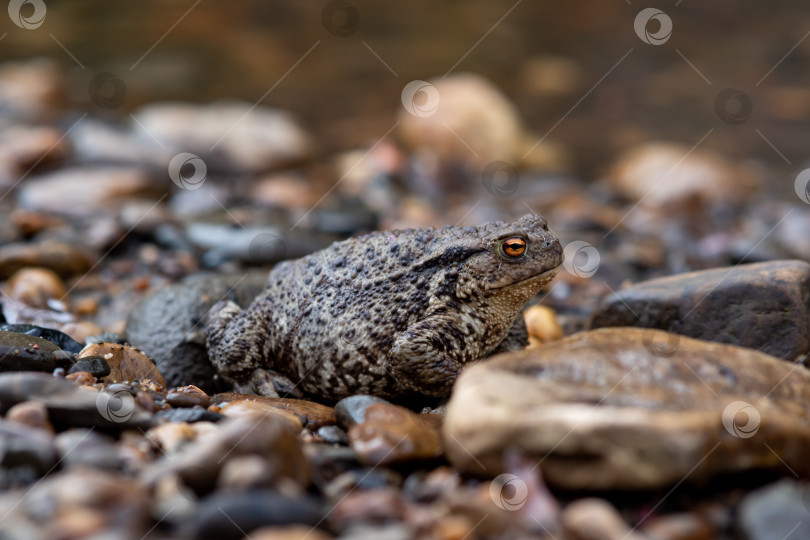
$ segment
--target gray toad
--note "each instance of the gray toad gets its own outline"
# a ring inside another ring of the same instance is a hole
[[[273,396],[300,388],[306,393],[335,400],[355,393],[368,393],[400,401],[448,395],[462,366],[495,352],[523,347],[527,338],[520,309],[556,275],[563,260],[561,245],[541,215],[527,215],[512,223],[494,222],[475,227],[451,227],[377,232],[339,242],[301,259],[280,263],[270,272],[266,289],[244,312],[232,302],[220,302],[211,309],[205,333],[209,357],[220,375],[236,384],[237,390]]]

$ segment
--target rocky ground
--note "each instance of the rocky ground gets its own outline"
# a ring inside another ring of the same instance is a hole
[[[0,303],[0,530],[3,538],[447,539],[782,539],[810,537],[810,413],[810,376],[804,363],[810,347],[810,173],[797,175],[792,199],[770,188],[768,173],[703,149],[658,140],[639,144],[617,157],[601,179],[579,179],[567,168],[563,149],[529,144],[517,109],[487,79],[463,74],[425,83],[423,101],[404,102],[393,136],[338,155],[319,156],[311,135],[284,111],[238,102],[202,104],[156,103],[145,105],[121,123],[60,108],[60,69],[45,60],[0,65]],[[525,313],[531,337],[530,348],[475,365],[463,373],[448,403],[416,412],[371,396],[353,396],[336,403],[235,394],[207,363],[201,326],[208,307],[225,298],[245,306],[262,288],[269,266],[367,230],[513,219],[529,211],[543,213],[565,246],[565,270]],[[442,107],[431,108],[431,91],[441,96]]]

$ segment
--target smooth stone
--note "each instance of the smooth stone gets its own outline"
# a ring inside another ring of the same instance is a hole
[[[788,260],[743,265],[727,268],[718,268],[665,277],[638,283],[607,297],[592,316],[591,327],[634,326],[659,329],[696,338],[748,347],[790,361],[810,350],[810,263]]]
[[[32,429],[28,426],[0,419],[0,469],[7,469],[24,468],[31,472],[34,479],[46,474],[57,462],[57,455],[52,434],[44,430]]]
[[[87,356],[79,359],[71,366],[68,372],[70,374],[78,372],[87,372],[96,378],[103,378],[111,373],[111,369],[109,364],[103,357],[97,356]]]
[[[50,341],[30,335],[12,332],[0,331],[0,371],[8,372],[19,371],[32,371],[51,372],[57,368],[66,368],[72,364],[72,355],[60,349]]]
[[[193,385],[179,387],[174,389],[167,394],[166,401],[173,407],[190,407],[199,406],[205,408],[209,406],[211,399],[204,391]]]
[[[138,349],[127,345],[120,345],[113,343],[88,344],[79,354],[77,361],[87,358],[94,358],[99,357],[105,360],[109,366],[110,373],[101,379],[106,383],[113,383],[151,380],[165,388],[166,383],[151,358]]]
[[[331,500],[338,500],[356,490],[364,491],[385,489],[388,488],[399,488],[403,482],[402,476],[398,473],[389,469],[379,467],[377,468],[363,468],[351,470],[338,475],[322,488],[323,493]]]
[[[334,425],[336,421],[335,412],[333,408],[311,401],[287,398],[273,398],[228,392],[214,395],[211,399],[212,405],[219,405],[227,402],[243,400],[260,403],[268,407],[277,409],[291,413],[299,419],[304,427],[314,430],[327,425]]]
[[[5,280],[19,270],[26,267],[40,267],[49,268],[62,277],[80,274],[88,271],[95,264],[96,257],[87,248],[70,243],[53,240],[45,240],[32,243],[27,242],[8,244],[0,247],[0,280]]]
[[[338,476],[348,471],[359,469],[361,466],[354,451],[346,446],[338,446],[322,443],[309,443],[304,445],[303,449],[310,467],[312,484],[322,491]]]
[[[74,428],[63,432],[57,435],[55,440],[62,467],[68,469],[80,466],[113,471],[121,469],[124,465],[124,461],[118,450],[114,440],[94,430],[85,428]]]
[[[212,405],[209,409],[217,412],[229,418],[235,418],[263,416],[272,416],[285,422],[288,428],[296,433],[300,433],[303,429],[303,424],[300,418],[289,411],[254,400],[239,400],[226,402],[220,405]]]
[[[60,349],[72,353],[79,353],[84,346],[63,332],[50,328],[46,328],[28,324],[11,324],[5,323],[0,325],[0,331],[12,332],[29,335],[41,338],[51,342]]]
[[[28,372],[0,373],[0,404],[4,410],[23,401],[37,401],[43,403],[48,410],[49,417],[57,431],[73,427],[93,427],[107,431],[119,431],[127,429],[148,428],[152,423],[151,415],[138,407],[136,401],[121,395],[119,390],[107,388],[102,395],[94,389],[78,387],[70,381],[42,373]]]
[[[164,476],[174,474],[179,475],[183,482],[199,495],[204,495],[214,490],[218,476],[228,460],[247,455],[263,456],[272,468],[272,476],[275,482],[291,482],[303,488],[309,483],[309,467],[296,434],[283,420],[271,415],[254,415],[249,417],[229,419],[217,425],[216,431],[198,439],[192,444],[183,446],[169,458],[162,459],[152,465],[142,475],[142,482],[153,486]],[[185,412],[191,409],[178,409]]]
[[[347,430],[356,424],[362,423],[365,419],[367,409],[372,405],[378,403],[389,403],[385,400],[376,396],[366,395],[355,395],[344,398],[336,404],[334,409],[335,415],[338,425]]]
[[[163,194],[162,190],[143,167],[135,166],[105,166],[99,167],[78,166],[62,169],[30,178],[20,185],[17,194],[17,203],[21,208],[63,215],[83,216],[90,212],[109,212],[119,210],[126,199],[146,197],[157,199]]]
[[[343,429],[336,425],[327,425],[319,428],[316,433],[325,443],[343,445],[348,445],[348,435]]]
[[[740,504],[737,513],[737,525],[746,540],[783,540],[789,538],[810,538],[810,485],[789,479],[785,479],[747,494]]]
[[[161,410],[154,414],[155,419],[173,422],[180,422],[191,423],[204,421],[207,422],[218,422],[226,418],[224,415],[197,407],[193,408],[177,408]]]
[[[543,475],[550,485],[572,489],[654,489],[685,481],[701,482],[719,474],[766,468],[786,473],[785,464],[799,474],[810,474],[810,465],[802,449],[810,445],[810,413],[804,405],[810,401],[810,372],[803,367],[745,348],[703,341],[649,329],[610,328],[576,334],[540,348],[501,355],[466,369],[458,380],[449,403],[443,433],[448,459],[460,471],[495,476],[503,471],[502,456],[507,447],[514,447],[541,461]]]
[[[247,275],[222,276],[207,274],[198,274],[190,276],[178,284],[170,285],[151,294],[133,309],[129,316],[124,333],[128,341],[156,360],[157,367],[170,387],[192,384],[207,392],[217,391],[214,381],[215,372],[208,360],[204,342],[203,321],[212,304],[224,299],[233,299],[244,308],[259,294],[266,284],[266,273]]]
[[[634,532],[624,520],[616,509],[607,500],[596,498],[588,498],[577,500],[566,506],[562,514],[562,524],[571,538],[578,540],[642,540],[646,538],[643,534]]]
[[[31,428],[44,430],[51,433],[55,432],[53,426],[49,421],[47,409],[42,403],[34,401],[26,401],[12,406],[6,413],[5,418],[7,421],[26,426]]]
[[[230,493],[216,493],[200,502],[193,517],[186,524],[181,536],[204,540],[241,540],[252,531],[261,527],[281,525],[300,524],[315,526],[321,522],[324,512],[319,503],[310,497],[302,497],[292,498],[270,490],[253,490],[244,492]]]
[[[40,307],[48,307],[49,301],[64,299],[67,295],[67,288],[61,278],[52,270],[45,268],[28,267],[20,269],[11,276],[6,283],[5,292],[11,298],[31,306]]]
[[[361,463],[372,466],[384,465],[437,458],[442,455],[443,449],[439,431],[432,428],[417,415],[402,407],[388,403],[376,403],[368,407],[364,422],[351,427],[348,434],[351,448],[356,452]]]

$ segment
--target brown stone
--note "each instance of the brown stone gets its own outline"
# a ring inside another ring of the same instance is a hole
[[[701,482],[718,474],[760,469],[808,474],[810,469],[804,450],[810,443],[810,371],[750,349],[688,338],[651,329],[610,328],[576,334],[535,349],[504,354],[466,369],[458,380],[448,407],[443,433],[448,459],[461,471],[493,476],[503,472],[503,452],[509,447],[519,448],[537,460],[549,484],[572,489],[641,489],[662,487],[684,481]]]
[[[110,374],[102,378],[103,382],[107,384],[126,381],[141,381],[150,380],[165,387],[165,381],[150,358],[138,349],[127,345],[120,345],[112,343],[99,343],[86,346],[79,355],[79,359],[91,356],[98,356],[104,358],[110,366]]]
[[[286,398],[274,398],[229,392],[213,395],[210,402],[215,405],[231,401],[245,400],[259,402],[266,406],[289,412],[299,418],[303,426],[312,430],[323,426],[336,424],[334,408],[310,401]]]
[[[562,515],[563,525],[571,540],[643,540],[644,535],[632,531],[613,506],[605,500],[596,498],[579,499],[568,505]]]
[[[788,260],[743,265],[694,272],[651,280],[636,284],[606,298],[592,317],[591,326],[595,328],[614,326],[634,326],[660,329],[696,338],[727,343],[752,348],[788,360],[810,351],[810,263]]]
[[[82,273],[88,271],[94,263],[95,257],[86,249],[77,245],[58,241],[47,240],[36,243],[18,243],[10,244],[0,247],[0,280],[6,279],[22,268],[29,267],[43,267],[51,269],[60,276],[67,276]]]
[[[351,447],[355,452],[362,463],[372,466],[435,458],[442,454],[442,446],[438,430],[432,428],[429,423],[421,420],[419,416],[402,407],[388,403],[375,403],[368,407],[364,422],[352,426],[349,431],[349,439]]]

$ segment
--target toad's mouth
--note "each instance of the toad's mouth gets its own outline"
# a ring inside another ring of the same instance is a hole
[[[562,262],[556,266],[539,274],[534,275],[522,280],[499,286],[488,288],[491,290],[501,290],[524,285],[540,283],[544,284],[551,281],[559,272],[562,268]]]

